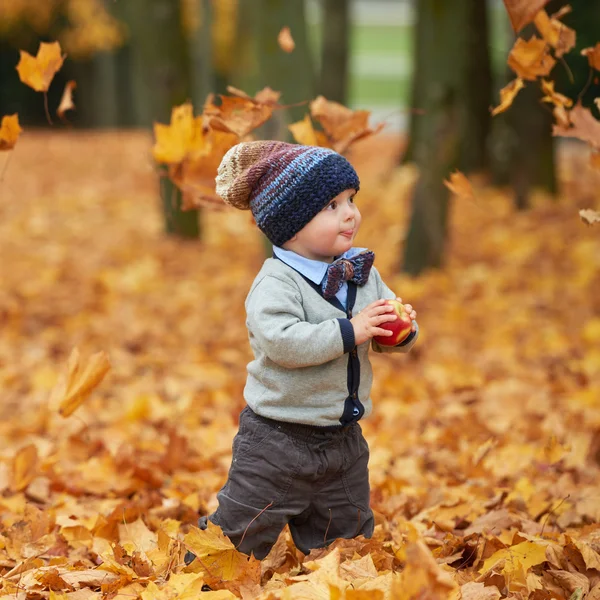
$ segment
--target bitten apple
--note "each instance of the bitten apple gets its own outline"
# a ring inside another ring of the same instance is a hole
[[[373,339],[379,344],[383,346],[396,346],[408,337],[412,330],[412,321],[403,304],[394,299],[389,299],[385,303],[392,305],[397,316],[395,320],[382,323],[379,327],[393,332],[391,336],[374,336]]]

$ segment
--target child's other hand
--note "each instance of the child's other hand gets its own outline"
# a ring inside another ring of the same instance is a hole
[[[403,303],[405,308],[406,311],[409,315],[412,321],[416,320],[417,313],[416,312],[413,308],[411,304],[404,304],[401,298],[397,296],[396,300],[401,303]],[[416,331],[416,326],[414,322],[412,326],[412,332]]]
[[[380,299],[368,305],[350,320],[353,326],[355,337],[355,344],[359,345],[376,336],[388,336],[393,333],[379,327],[382,323],[394,321],[397,317],[393,311],[393,307],[387,303],[385,299]]]

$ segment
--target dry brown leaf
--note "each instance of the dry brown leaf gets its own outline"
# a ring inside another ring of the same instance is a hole
[[[75,110],[75,105],[73,99],[73,91],[76,89],[77,85],[75,81],[71,79],[65,86],[61,100],[59,106],[57,110],[57,114],[59,118],[64,119],[65,113],[69,110]]]
[[[569,595],[575,593],[577,589],[581,589],[584,597],[590,590],[590,586],[589,579],[584,575],[580,573],[572,573],[567,571],[550,569],[548,572],[554,579],[558,585],[564,589]]]
[[[208,125],[214,129],[235,134],[240,138],[245,137],[252,131],[267,121],[272,115],[273,110],[272,106],[241,97],[219,96],[221,103],[217,105],[215,97],[211,96],[205,105],[203,114]]]
[[[354,111],[336,102],[330,101],[320,95],[310,103],[310,115],[320,123],[332,147],[336,152],[343,153],[356,141],[375,134],[383,128],[383,124],[380,124],[373,129],[369,128],[368,121],[371,112],[363,110]]]
[[[253,98],[244,91],[229,85],[227,87],[227,91],[234,96],[237,96],[261,104],[269,105],[274,107],[278,105],[281,94],[281,92],[276,91],[269,87],[268,86],[257,92]]]
[[[512,104],[517,94],[524,86],[523,80],[519,77],[516,78],[500,90],[500,97],[501,101],[500,104],[491,111],[492,116],[495,116],[507,110]]]
[[[534,20],[535,25],[539,33],[547,43],[555,49],[556,56],[560,58],[574,47],[576,43],[576,34],[574,30],[568,27],[556,18],[550,18],[545,10],[541,9],[537,14]]]
[[[546,5],[549,0],[503,0],[510,19],[513,29],[517,33],[533,20],[536,14]]]
[[[500,592],[496,586],[486,586],[482,583],[470,582],[469,583],[462,585],[460,589],[460,596],[461,600],[498,600],[501,596]]]
[[[278,37],[278,43],[280,47],[283,51],[287,53],[291,53],[295,48],[295,43],[291,34],[290,28],[286,26],[279,31]]]
[[[550,55],[548,43],[534,36],[528,41],[521,38],[517,39],[509,54],[507,64],[520,78],[533,81],[538,77],[548,75],[552,70],[557,61]]]
[[[584,107],[579,103],[568,112],[570,126],[566,127],[562,125],[554,125],[553,130],[553,135],[565,137],[574,137],[586,142],[595,148],[600,149],[600,122],[594,117],[589,109]]]
[[[111,367],[109,359],[107,355],[104,351],[99,352],[91,356],[84,369],[81,369],[79,353],[78,349],[74,348],[70,356],[68,366],[68,376],[65,395],[60,404],[59,411],[62,417],[67,417],[73,413],[90,395],[95,388],[100,384]]]
[[[596,211],[591,209],[583,209],[578,212],[583,222],[589,225],[594,225],[600,222],[600,211]]]
[[[14,148],[19,137],[23,130],[19,125],[18,114],[16,114],[3,116],[0,126],[0,151],[10,150]]]
[[[47,43],[41,42],[36,56],[34,57],[24,51],[20,50],[20,61],[16,67],[21,81],[35,90],[41,92],[47,91],[56,73],[62,67],[65,57],[61,54],[61,50],[59,42]]]
[[[593,47],[589,47],[581,50],[581,53],[583,56],[587,56],[590,67],[596,70],[600,71],[600,41]]]
[[[474,192],[471,184],[467,177],[461,172],[458,170],[450,174],[449,180],[444,180],[444,185],[453,193],[460,197],[471,199],[474,199]]]

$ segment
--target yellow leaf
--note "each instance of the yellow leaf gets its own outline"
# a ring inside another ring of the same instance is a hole
[[[541,83],[541,88],[545,95],[542,99],[543,101],[551,103],[556,106],[571,107],[573,103],[571,99],[559,93],[554,90],[554,81],[549,81],[544,79]]]
[[[16,68],[19,74],[20,80],[37,91],[43,92],[47,91],[56,73],[62,66],[65,56],[61,55],[61,50],[59,42],[47,43],[41,42],[36,58],[24,51],[20,50],[20,60]]]
[[[517,94],[524,86],[523,81],[519,76],[500,90],[500,97],[501,101],[499,105],[491,111],[492,116],[495,116],[507,110],[512,104]]]
[[[101,382],[111,367],[108,357],[105,352],[101,351],[91,356],[83,372],[80,368],[79,353],[76,347],[72,352],[69,359],[68,366],[67,383],[64,397],[61,402],[59,409],[61,416],[66,417],[70,415],[88,398],[91,393]]]
[[[290,124],[288,128],[292,134],[296,142],[300,144],[314,146],[324,145],[327,146],[326,139],[324,144],[319,144],[318,134],[315,130],[309,115],[307,113],[303,120]],[[322,132],[320,136],[323,136]],[[320,141],[323,141],[322,137]]]
[[[0,151],[9,150],[15,146],[22,129],[19,124],[18,118],[18,114],[3,116],[0,127]]]
[[[546,550],[548,546],[546,543],[526,541],[507,548],[502,549],[496,552],[486,560],[479,572],[484,573],[488,571],[496,565],[504,563],[501,571],[506,577],[507,582],[524,582],[528,570],[533,566],[540,564],[546,560]]]
[[[30,444],[20,449],[16,454],[13,460],[13,479],[12,488],[16,491],[21,491],[25,489],[37,474],[38,454],[36,446]]]
[[[209,521],[207,530],[201,530],[194,526],[184,538],[184,543],[189,550],[194,553],[201,563],[201,568],[206,570],[213,577],[219,577],[226,581],[231,581],[235,579],[245,570],[248,564],[248,557],[235,549],[231,541],[225,536],[220,528]]]
[[[193,118],[193,106],[189,102],[172,109],[170,125],[154,123],[154,132],[156,141],[152,151],[154,158],[158,163],[175,164],[181,163],[189,154],[203,150],[205,142],[202,125],[202,117]]]

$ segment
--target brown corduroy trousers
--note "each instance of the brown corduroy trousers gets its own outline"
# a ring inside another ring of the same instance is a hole
[[[219,506],[211,516],[200,518],[199,527],[206,528],[206,518],[218,525],[240,551],[261,559],[266,556],[284,527],[288,523],[295,545],[307,555],[313,548],[325,547],[337,538],[352,538],[361,534],[370,538],[374,528],[373,514],[369,506],[368,460],[370,451],[358,423],[338,428],[325,428],[281,422],[263,418],[247,407],[240,414],[239,430],[233,441],[233,454],[227,482],[217,495]]]

